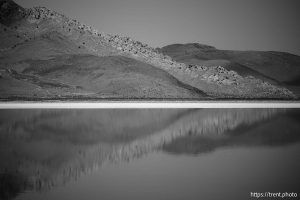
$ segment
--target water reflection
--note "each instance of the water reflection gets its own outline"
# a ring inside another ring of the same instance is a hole
[[[223,148],[285,146],[294,144],[299,142],[300,138],[299,110],[273,109],[130,109],[82,110],[0,110],[0,199],[13,199],[25,191],[49,191],[67,184],[75,182],[88,174],[98,171],[107,163],[113,163],[118,164],[137,160],[151,153],[162,152],[170,153],[170,156],[179,154],[184,155],[207,154]]]
[[[300,122],[300,112],[297,110],[291,110],[285,111],[279,109],[277,115],[267,117],[261,121],[254,120],[247,123],[238,122],[238,126],[232,129],[227,129],[222,132],[223,137],[209,137],[197,134],[197,129],[196,133],[191,131],[188,135],[174,139],[171,143],[164,145],[162,149],[167,152],[177,154],[198,154],[211,152],[219,148],[230,147],[236,147],[241,146],[245,147],[252,146],[281,146],[299,143],[300,137],[299,131],[300,125],[297,124]]]

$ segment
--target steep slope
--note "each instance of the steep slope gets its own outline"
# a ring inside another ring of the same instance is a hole
[[[0,0],[1,15],[0,19],[1,29],[0,48],[1,89],[2,99],[32,99],[47,98],[54,99],[73,98],[78,99],[83,98],[156,98],[160,99],[171,98],[204,99],[208,95],[213,98],[253,98],[290,99],[295,97],[290,91],[253,78],[245,78],[225,69],[214,68],[207,70],[200,69],[181,63],[176,62],[169,57],[162,54],[147,45],[129,38],[102,33],[77,21],[43,7],[38,7],[27,9],[22,8],[10,0]],[[28,74],[27,67],[31,68],[32,61],[39,62],[44,59],[43,66],[50,66],[55,69],[62,68],[65,64],[53,64],[53,59],[69,58],[72,54],[74,58],[86,58],[80,55],[90,55],[93,62],[89,62],[85,59],[86,63],[81,62],[81,68],[85,67],[92,73],[92,67],[87,66],[91,63],[98,62],[97,69],[102,67],[102,61],[110,65],[109,69],[116,72],[114,77],[118,76],[117,87],[113,86],[107,87],[108,83],[114,82],[111,76],[98,76],[96,80],[89,80],[90,74],[81,75],[75,74],[78,59],[67,66],[63,77],[42,73]],[[128,77],[120,68],[128,70],[133,73]],[[123,59],[128,58],[126,62],[117,62],[116,59]],[[36,82],[46,82],[47,88],[42,85]],[[115,69],[114,62],[121,63]],[[82,84],[78,84],[78,80],[83,80]],[[34,90],[38,92],[21,92]],[[74,64],[74,70],[70,70]],[[112,59],[111,63],[106,61]],[[25,88],[20,88],[23,84]],[[104,57],[99,59],[95,57]]]
[[[29,40],[25,42],[21,42],[17,44],[14,44],[12,49],[8,51],[2,51],[0,59],[0,64],[10,64],[17,63],[21,61],[32,60],[37,60],[41,59],[44,60],[51,59],[53,56],[71,54],[87,54],[89,53],[87,49],[82,47],[80,48],[65,36],[62,35],[56,32],[50,32],[44,35],[37,37],[33,40]],[[13,40],[5,40],[8,42]]]

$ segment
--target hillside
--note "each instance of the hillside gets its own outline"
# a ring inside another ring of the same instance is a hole
[[[232,70],[243,76],[251,76],[271,83],[277,85],[281,85],[287,87],[296,86],[300,87],[300,56],[282,52],[266,51],[243,51],[221,50],[211,46],[194,43],[190,43],[186,44],[177,44],[169,45],[159,49],[160,52],[169,56],[178,62],[182,62],[188,64],[204,66],[221,66],[228,70]]]
[[[178,62],[147,45],[129,38],[104,33],[58,13],[43,7],[38,7],[27,9],[21,7],[10,0],[0,0],[0,36],[0,95],[2,100],[86,100],[109,99],[197,99],[197,100],[222,98],[239,99],[293,99],[296,95],[280,86],[264,75],[251,77],[244,77],[239,67],[229,68],[216,66],[208,68],[200,68],[196,65],[185,64],[185,59]],[[259,73],[255,70],[249,68],[249,73]]]

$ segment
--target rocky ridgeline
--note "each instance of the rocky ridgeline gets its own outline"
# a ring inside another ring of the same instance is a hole
[[[39,21],[52,19],[53,20],[57,22],[65,28],[69,27],[71,28],[75,27],[79,30],[86,31],[88,31],[95,35],[102,36],[102,34],[95,29],[94,29],[90,26],[85,25],[74,19],[71,19],[62,14],[56,12],[48,9],[44,7],[33,7],[35,8],[30,8],[26,10],[26,14],[30,21],[31,20],[35,20]]]
[[[100,32],[91,26],[88,26],[44,7],[33,7],[35,8],[26,9],[22,15],[26,16],[29,22],[33,24],[37,24],[35,28],[39,29],[38,24],[45,20],[54,20],[61,30],[60,31],[67,35],[79,31],[80,35],[75,37],[80,49],[81,45],[92,52],[99,55],[122,55],[142,61],[158,67],[168,72],[179,80],[189,84],[193,82],[192,86],[196,87],[202,90],[201,85],[204,81],[208,84],[214,84],[218,87],[227,86],[231,86],[237,88],[237,91],[244,93],[239,96],[247,97],[247,95],[250,97],[254,94],[245,94],[247,93],[242,91],[246,84],[252,84],[247,87],[256,87],[258,92],[255,97],[264,97],[259,95],[259,88],[267,90],[267,93],[263,92],[262,95],[267,95],[271,97],[288,98],[294,98],[295,96],[287,89],[277,87],[252,77],[242,77],[233,71],[229,71],[220,66],[209,66],[188,65],[174,61],[171,57],[164,55],[157,50],[141,42],[132,39],[128,37],[124,37],[117,35],[113,35]],[[104,46],[110,48],[111,54],[102,53],[100,49]],[[201,80],[202,83],[197,83],[197,80]],[[231,94],[234,96],[238,96],[240,94]]]
[[[188,65],[174,61],[171,57],[162,54],[157,51],[153,48],[145,44],[138,41],[135,41],[128,37],[122,37],[118,35],[106,35],[106,41],[114,47],[123,53],[128,54],[134,57],[134,58],[153,65],[158,66],[170,73],[180,80],[180,75],[183,74],[188,76],[192,79],[200,79],[210,84],[216,84],[220,86],[230,86],[237,87],[242,86],[241,88],[245,87],[246,84],[253,84],[257,89],[260,88],[268,91],[262,95],[273,96],[275,95],[282,97],[295,98],[294,94],[288,90],[284,88],[279,88],[275,86],[256,78],[252,77],[244,77],[240,76],[237,72],[231,70],[229,71],[221,66],[210,66]],[[248,96],[244,94],[244,98]],[[260,97],[259,95],[254,97]]]
[[[44,7],[33,7],[35,8],[26,9],[26,16],[30,22],[34,23],[34,22],[38,23],[44,20],[53,20],[57,22],[62,26],[61,28],[67,29],[70,33],[74,29],[78,30],[83,34],[90,34],[90,36],[98,37],[99,40],[101,40],[98,44],[105,42],[118,50],[120,54],[130,55],[137,59],[141,60],[148,63],[157,65],[159,64],[165,68],[169,68],[170,66],[177,67],[180,69],[187,68],[185,64],[173,61],[171,57],[162,54],[153,48],[144,43],[134,40],[129,37],[125,37],[117,35],[108,34],[103,32],[100,32],[96,29],[90,26],[83,24],[76,20],[67,17],[54,11],[48,9]],[[89,42],[83,42],[83,44],[87,44]]]
[[[208,82],[212,82],[221,85],[239,85],[241,80],[244,79],[234,71],[229,71],[224,68],[220,66],[213,66],[209,67],[209,68],[204,66],[206,70],[203,71],[205,71],[201,76],[202,79],[206,79]]]

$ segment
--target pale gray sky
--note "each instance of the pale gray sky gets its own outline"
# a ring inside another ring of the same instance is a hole
[[[154,47],[160,47],[170,44],[195,42],[212,45],[220,49],[247,50],[267,50],[284,51],[300,55],[300,28],[299,24],[300,14],[300,0],[14,0],[23,7],[44,6],[76,19],[82,22],[93,26],[103,32],[128,36]]]

